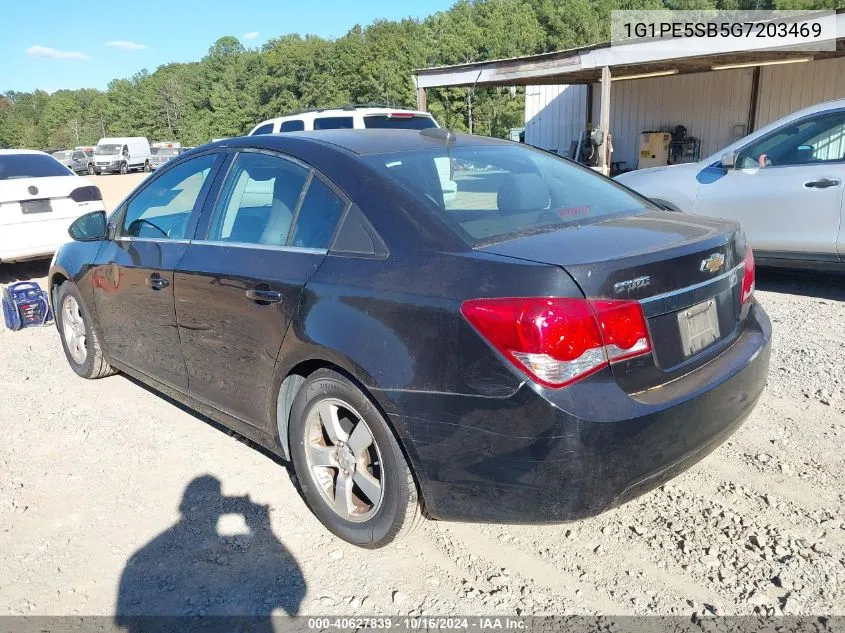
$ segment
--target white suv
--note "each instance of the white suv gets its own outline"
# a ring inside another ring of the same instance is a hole
[[[428,112],[380,107],[346,106],[340,108],[307,110],[290,115],[267,120],[256,125],[248,134],[253,135],[328,129],[360,129],[379,128],[420,130],[439,126]]]
[[[737,141],[715,154],[695,163],[637,170],[617,176],[616,180],[666,207],[677,211],[733,219],[742,224],[760,265],[823,270],[845,270],[845,129],[845,99],[816,105],[788,115]]]
[[[418,130],[440,127],[428,112],[392,108],[361,106],[345,106],[340,108],[307,110],[290,115],[262,121],[249,132],[250,136],[255,135],[331,129],[405,129]],[[457,193],[457,183],[452,179],[451,168],[448,159],[435,159],[445,200],[449,201],[455,198]]]

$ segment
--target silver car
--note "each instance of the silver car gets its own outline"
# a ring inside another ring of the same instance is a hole
[[[52,153],[52,156],[67,167],[76,173],[85,173],[91,175],[94,173],[93,164],[93,154],[88,154],[82,150],[60,150]]]

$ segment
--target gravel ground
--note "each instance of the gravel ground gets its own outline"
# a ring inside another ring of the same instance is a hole
[[[119,601],[123,612],[173,611],[182,613],[419,614],[845,614],[845,460],[841,457],[845,430],[845,291],[841,280],[767,274],[760,277],[758,295],[776,328],[770,380],[763,398],[744,426],[712,455],[665,486],[602,516],[569,525],[513,526],[427,522],[405,542],[377,551],[358,550],[325,531],[301,501],[283,465],[234,436],[120,375],[93,382],[77,378],[66,364],[54,327],[0,334],[0,427],[0,614],[113,614]],[[0,282],[44,276],[46,263],[0,268]]]

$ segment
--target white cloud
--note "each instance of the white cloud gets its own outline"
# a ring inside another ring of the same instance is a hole
[[[141,50],[149,48],[146,45],[130,41],[125,41],[119,40],[117,41],[110,41],[105,43],[106,47],[119,48],[125,50]]]
[[[243,35],[243,39],[250,40],[257,38],[260,32],[254,31],[251,32],[248,32]]]
[[[81,52],[73,51],[64,51],[39,45],[34,45],[24,50],[29,55],[35,57],[42,57],[60,59],[74,59],[87,60],[91,58],[88,55]]]

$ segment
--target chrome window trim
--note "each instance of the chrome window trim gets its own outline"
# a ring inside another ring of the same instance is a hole
[[[215,240],[190,240],[189,244],[241,248],[249,248],[256,249],[309,254],[326,255],[329,251],[326,249],[319,249],[291,246],[267,244],[261,244],[238,242],[234,242]]]
[[[678,289],[638,300],[642,305],[644,315],[648,318],[676,311],[690,305],[709,298],[712,294],[708,292],[698,292],[704,290],[710,290],[712,286],[725,286],[719,292],[731,289],[740,281],[740,274],[744,272],[744,261],[731,269],[711,279]]]
[[[131,242],[135,241],[157,243],[191,244],[191,240],[183,238],[174,239],[166,238],[136,237],[138,236],[117,236],[112,240],[116,242]]]

